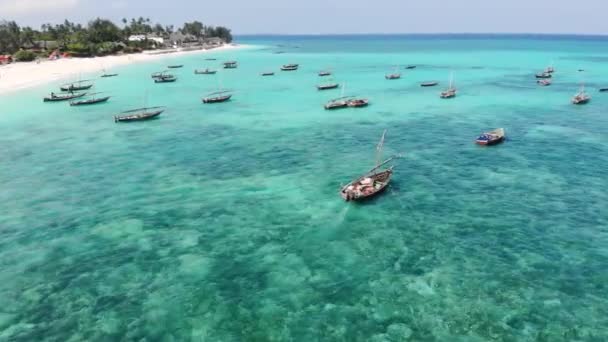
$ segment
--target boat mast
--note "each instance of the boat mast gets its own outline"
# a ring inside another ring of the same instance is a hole
[[[380,140],[376,148],[376,157],[375,164],[377,168],[379,166],[381,161],[382,153],[385,137],[387,130],[384,130],[384,131]]]
[[[450,75],[449,88],[450,90],[453,89],[453,72],[451,72]]]

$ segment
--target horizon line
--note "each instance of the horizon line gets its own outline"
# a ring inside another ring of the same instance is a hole
[[[546,32],[542,33],[528,32],[524,33],[502,32],[420,32],[416,33],[400,32],[389,33],[383,32],[370,32],[366,33],[249,33],[241,34],[235,33],[234,37],[241,36],[358,36],[381,35],[391,36],[406,35],[467,35],[471,36],[478,35],[515,36],[529,36],[533,35],[540,36],[579,36],[602,37],[608,37],[608,33],[567,33],[563,32],[549,33]]]

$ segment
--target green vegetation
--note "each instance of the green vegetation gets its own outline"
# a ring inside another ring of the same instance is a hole
[[[31,61],[35,60],[37,56],[36,55],[34,52],[26,50],[19,50],[21,51],[17,51],[14,55],[15,60],[18,61]]]
[[[78,57],[99,56],[121,52],[128,53],[139,52],[145,49],[163,48],[162,44],[148,38],[155,37],[161,37],[169,45],[174,32],[189,37],[189,41],[196,44],[204,41],[209,38],[219,38],[229,44],[232,40],[230,28],[207,26],[198,21],[184,23],[182,28],[176,30],[172,25],[164,26],[160,23],[152,24],[149,18],[129,19],[125,18],[121,20],[122,28],[108,19],[97,18],[91,21],[85,26],[71,22],[67,20],[60,24],[43,24],[39,30],[28,27],[20,27],[15,21],[0,21],[0,54],[15,54],[15,59],[20,61],[33,60],[37,53],[52,51],[56,49]],[[142,35],[144,39],[137,41],[129,41],[129,37],[133,35]]]

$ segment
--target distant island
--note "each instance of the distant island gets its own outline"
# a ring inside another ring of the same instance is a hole
[[[232,41],[231,29],[221,26],[205,26],[200,21],[187,22],[180,28],[176,28],[172,25],[164,26],[160,23],[152,24],[149,18],[128,19],[124,18],[120,26],[107,19],[97,18],[91,21],[85,26],[65,20],[62,24],[43,24],[39,31],[29,27],[21,27],[14,21],[0,21],[0,64],[16,61],[32,61],[40,58],[83,57],[90,57],[123,54],[138,53],[147,50],[179,48],[184,49],[200,49],[217,47]]]

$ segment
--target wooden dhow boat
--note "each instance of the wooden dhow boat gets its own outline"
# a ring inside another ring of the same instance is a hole
[[[419,85],[422,87],[431,87],[436,86],[440,83],[436,81],[431,81],[429,82],[424,82]]]
[[[298,70],[299,66],[299,64],[285,64],[287,65],[283,65],[281,68],[282,71],[294,71]]]
[[[543,73],[538,73],[534,76],[538,79],[545,79],[552,78],[552,74],[547,72],[541,72]]]
[[[382,168],[395,159],[402,157],[398,155],[391,157],[383,162],[379,162],[382,152],[386,132],[385,130],[376,149],[376,166],[361,176],[341,188],[340,193],[341,197],[346,201],[362,201],[375,196],[383,192],[388,186],[391,180],[393,173],[394,166],[384,169]]]
[[[591,96],[586,93],[585,90],[584,85],[581,85],[581,89],[579,91],[572,99],[572,104],[579,105],[588,103],[591,99]]]
[[[122,112],[114,117],[114,121],[118,123],[119,122],[123,122],[144,121],[153,119],[157,118],[160,114],[164,112],[166,107],[148,107],[135,109]]]
[[[224,69],[235,69],[239,66],[238,65],[237,61],[228,61],[223,63]]]
[[[328,83],[320,84],[316,86],[318,90],[323,91],[321,90],[326,90],[335,89],[339,88],[339,84],[334,82],[330,82]]]
[[[541,85],[542,86],[548,86],[552,84],[551,80],[549,79],[540,79],[542,80],[537,80],[537,84]]]
[[[209,94],[202,99],[203,103],[207,104],[216,103],[226,102],[232,98],[232,93],[231,95],[230,91],[224,90],[226,91],[219,91]]]
[[[57,102],[70,100],[78,98],[80,98],[86,95],[86,93],[70,93],[60,94],[58,95],[54,93],[52,93],[48,96],[43,98],[44,103],[45,102]]]
[[[341,98],[336,98],[329,101],[324,105],[325,110],[333,110],[342,108],[346,108],[348,105],[348,99],[350,99],[350,97],[339,97]]]
[[[177,77],[171,74],[169,74],[164,72],[162,73],[156,75],[158,76],[153,77],[155,83],[168,83],[175,82],[177,79]]]
[[[480,145],[494,145],[503,142],[505,138],[505,131],[503,128],[499,128],[492,131],[487,132],[483,133],[477,138],[475,142]]]
[[[112,97],[108,96],[95,96],[103,93],[93,93],[91,94],[87,94],[87,98],[80,100],[76,101],[72,101],[70,102],[70,106],[77,106],[90,105],[102,103],[106,102]]]
[[[451,73],[450,76],[449,86],[446,90],[441,92],[440,94],[440,98],[444,99],[448,99],[456,97],[457,90],[454,88],[453,83],[453,73]]]
[[[369,105],[369,101],[368,99],[360,98],[351,98],[347,100],[347,106],[351,108],[358,108],[365,107]]]
[[[72,83],[66,84],[60,87],[61,91],[70,92],[78,91],[87,90],[93,87],[94,83],[90,80],[81,80],[83,81],[79,81]]]
[[[398,72],[396,67],[395,70],[393,73],[385,75],[385,79],[389,80],[393,80],[400,79],[401,77],[401,73]]]
[[[194,71],[194,74],[205,75],[209,75],[216,74],[217,72],[217,70],[212,70],[207,68],[207,69],[202,70],[198,69]]]

